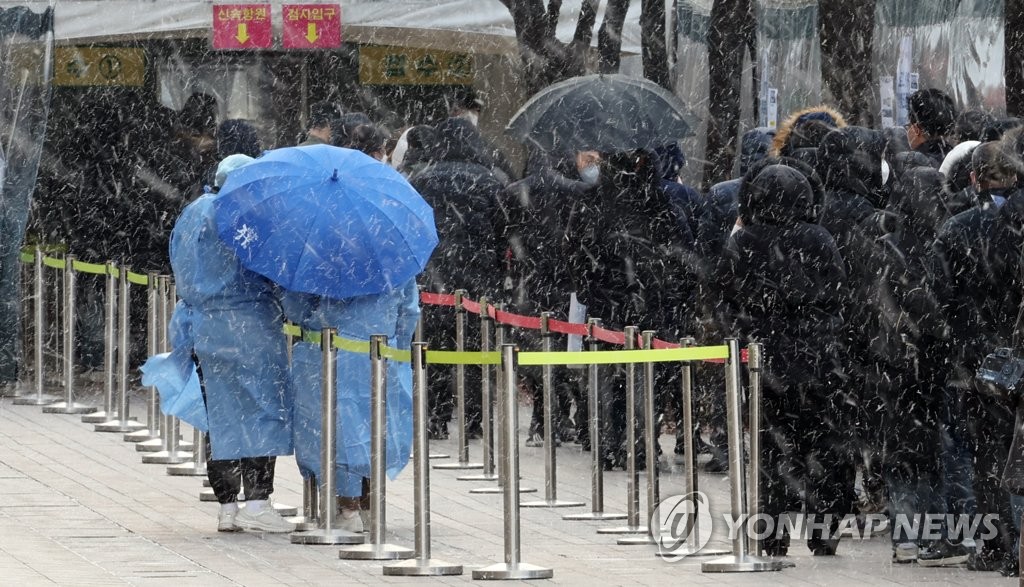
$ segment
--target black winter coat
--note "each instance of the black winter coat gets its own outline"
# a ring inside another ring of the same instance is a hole
[[[665,194],[660,187],[656,167],[651,164],[652,155],[641,153],[613,155],[602,162],[602,182],[571,203],[567,213],[567,236],[564,247],[574,287],[588,308],[588,315],[604,319],[605,325],[619,329],[629,324],[660,331],[662,336],[675,336],[692,332],[693,307],[692,250],[681,237],[677,220]],[[638,168],[625,173],[620,169],[634,166]]]
[[[813,206],[813,192],[799,171],[780,165],[773,165],[765,169],[740,192],[740,208],[746,225],[727,240],[723,265],[715,281],[722,300],[718,321],[726,332],[753,341],[764,342],[770,373],[788,385],[821,383],[830,369],[829,364],[835,356],[837,336],[841,328],[840,308],[846,293],[846,276],[841,257],[832,238],[822,227],[804,221]]]

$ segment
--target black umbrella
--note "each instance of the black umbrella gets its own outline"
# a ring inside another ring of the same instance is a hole
[[[641,148],[654,148],[693,134],[697,119],[675,95],[650,81],[617,74],[608,75],[597,74],[571,78],[545,88],[532,97],[511,119],[506,130],[512,136],[523,143],[531,143],[545,151],[569,151],[592,150],[612,152]]]

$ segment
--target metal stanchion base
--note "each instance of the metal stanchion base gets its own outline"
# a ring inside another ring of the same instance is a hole
[[[472,571],[472,578],[475,580],[514,580],[547,579],[553,578],[553,570],[551,569],[520,562],[521,563],[500,563]]]
[[[30,396],[24,396],[15,398],[13,403],[16,405],[44,406],[60,401],[60,397],[52,395],[32,395]]]
[[[148,442],[146,441],[157,440],[161,439],[159,431],[147,428],[124,434],[123,441],[133,443]]]
[[[626,526],[607,528],[602,528],[597,530],[597,534],[645,534],[649,531],[647,526]]]
[[[130,420],[114,420],[95,425],[93,429],[97,432],[122,433],[126,433],[145,428],[145,425],[135,420],[128,419]]]
[[[689,546],[683,546],[672,550],[668,550],[659,548],[655,555],[661,558],[667,558],[675,560],[682,558],[709,556],[722,556],[729,555],[732,551],[725,549],[694,549]]]
[[[99,408],[75,402],[60,401],[60,402],[49,404],[43,407],[43,413],[65,414],[72,415],[93,413]]]
[[[489,487],[475,488],[470,490],[469,493],[474,494],[503,494],[505,491],[504,487],[496,486],[494,487]],[[534,493],[538,490],[536,488],[520,487],[519,489],[519,493]]]
[[[782,561],[750,556],[743,557],[732,555],[715,560],[702,563],[701,568],[702,572],[709,573],[751,572],[780,571],[783,567]]]
[[[463,574],[463,566],[432,558],[430,559],[415,559],[389,565],[383,566],[383,574],[386,576],[450,576]]]
[[[659,543],[648,534],[647,535],[626,537],[617,539],[616,542],[619,545],[655,545]]]
[[[587,505],[583,502],[579,502],[558,500],[538,500],[534,501],[521,502],[519,507],[534,508],[558,508],[581,507]]]
[[[409,559],[415,557],[415,551],[409,548],[387,543],[379,544],[366,543],[359,545],[350,547],[346,547],[339,550],[339,559],[348,560],[394,560]]]
[[[200,502],[214,502],[218,501],[218,500],[214,492],[211,488],[200,490],[199,497]]]
[[[432,453],[427,457],[430,459],[446,459],[450,458],[450,454],[440,453]]]
[[[304,532],[297,532],[290,534],[290,540],[292,544],[315,545],[331,545],[362,544],[365,540],[365,535],[361,534],[357,534],[339,529],[325,530],[320,528]]]
[[[167,475],[174,476],[206,476],[208,472],[207,468],[205,464],[201,467],[197,467],[195,461],[176,465],[167,466]]]
[[[452,463],[433,464],[432,468],[438,470],[468,470],[483,469],[483,463],[474,463],[470,462],[464,463],[456,462]]]
[[[137,452],[161,452],[164,448],[163,439],[159,437],[144,441],[137,441],[135,444],[135,448]]]
[[[497,474],[481,474],[477,475],[470,475],[457,477],[456,480],[461,481],[498,481],[499,477]]]
[[[564,515],[561,519],[568,521],[592,521],[615,520],[627,519],[627,515],[623,513],[595,512],[588,512],[586,513],[576,513]]]
[[[295,516],[286,518],[288,522],[293,523],[297,532],[299,533],[306,532],[317,529],[319,520],[307,518],[303,516]]]
[[[183,463],[189,461],[193,458],[192,453],[181,450],[175,451],[162,451],[150,454],[143,455],[142,460],[143,464],[160,464],[167,465]]]
[[[118,416],[117,412],[108,413],[105,411],[97,411],[81,416],[81,422],[89,424],[97,424],[106,422],[112,420],[116,420]]]

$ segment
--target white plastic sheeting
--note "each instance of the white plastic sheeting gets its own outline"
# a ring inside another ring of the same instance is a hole
[[[1005,110],[1005,93],[1003,85],[1003,0],[878,0],[873,40],[874,74],[870,83],[874,85],[874,112],[879,113],[879,79],[885,76],[896,78],[900,43],[909,37],[909,70],[919,87],[935,87],[945,90],[964,108],[983,108],[998,114]],[[778,120],[785,119],[788,113],[826,101],[820,74],[821,54],[817,24],[819,0],[753,0],[757,22],[757,58],[745,62],[743,104],[740,132],[767,122],[764,111],[756,108],[755,96],[764,95],[766,88],[776,88],[778,95]],[[675,92],[700,116],[706,120],[708,97],[708,54],[705,41],[712,0],[679,0],[676,13],[679,50]],[[703,129],[686,145],[689,158],[688,178],[696,182],[700,176],[700,162],[704,152]],[[753,82],[756,64],[763,86],[756,92],[746,90]]]

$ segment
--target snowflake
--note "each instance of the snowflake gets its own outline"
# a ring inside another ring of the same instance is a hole
[[[239,243],[242,248],[246,249],[259,238],[255,228],[249,227],[247,224],[243,224],[237,231],[234,240]]]

